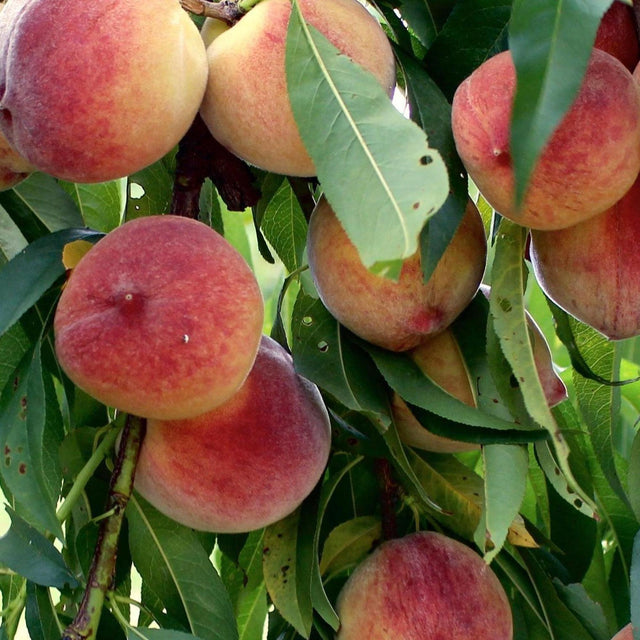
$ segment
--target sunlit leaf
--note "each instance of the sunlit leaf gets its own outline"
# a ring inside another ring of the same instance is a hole
[[[180,618],[184,614],[192,632],[203,640],[237,640],[238,633],[230,600],[223,584],[193,530],[184,527],[162,515],[138,496],[132,496],[127,509],[127,517],[129,525],[129,542],[133,560],[144,581],[149,583],[156,595],[162,599],[168,613]]]
[[[127,179],[123,178],[108,182],[87,184],[60,182],[61,187],[69,194],[79,209],[86,227],[106,233],[119,226],[122,221],[127,201]]]
[[[523,197],[529,177],[542,150],[573,101],[581,85],[601,18],[610,5],[612,0],[593,0],[586,2],[579,0],[514,0],[509,28],[509,43],[517,73],[517,89],[513,106],[511,136],[511,150],[514,163],[517,201]]]
[[[399,261],[414,254],[418,247],[418,235],[427,219],[436,212],[445,201],[448,191],[446,168],[438,152],[430,146],[423,131],[397,111],[373,75],[342,55],[313,27],[304,22],[298,5],[294,2],[287,35],[286,62],[289,97],[302,139],[315,164],[318,177],[328,200],[367,267],[382,267],[395,277],[399,272]]]

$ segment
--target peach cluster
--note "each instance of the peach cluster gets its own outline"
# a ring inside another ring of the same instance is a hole
[[[323,473],[329,454],[330,434],[328,415],[317,388],[295,372],[290,355],[278,344],[263,335],[263,299],[255,276],[243,258],[222,236],[200,221],[171,215],[159,215],[130,220],[102,238],[73,268],[59,299],[54,319],[55,349],[61,367],[76,385],[106,405],[149,419],[136,476],[136,488],[163,513],[189,526],[215,532],[246,531],[268,525],[293,511],[311,491]]]
[[[516,86],[515,68],[510,51],[504,51],[481,64],[457,89],[452,104],[452,127],[457,149],[470,177],[484,197],[496,211],[515,222],[531,229],[530,255],[534,274],[545,294],[568,313],[615,341],[640,335],[640,268],[636,248],[640,233],[640,65],[640,50],[633,8],[614,2],[602,19],[581,87],[573,103],[545,146],[534,168],[521,205],[516,203],[510,145],[512,108]]]

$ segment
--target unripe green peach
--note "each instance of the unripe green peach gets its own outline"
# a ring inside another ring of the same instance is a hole
[[[262,0],[230,29],[217,37],[208,48],[209,78],[200,114],[214,137],[232,152],[249,163],[271,172],[299,176],[313,176],[316,171],[299,135],[288,98],[285,70],[285,42],[291,7],[291,0]],[[395,86],[395,66],[393,53],[385,33],[375,18],[356,0],[299,0],[299,5],[305,20],[321,32],[334,46],[375,75],[384,89],[390,94]]]
[[[189,420],[167,421],[149,420],[138,463],[135,481],[135,488],[159,510],[179,522],[195,529],[218,532],[245,532],[266,526],[288,515],[307,497],[321,477],[328,459],[330,447],[330,431],[328,414],[317,388],[295,371],[291,357],[277,342],[264,335],[253,367],[245,383],[226,403],[211,411]]]
[[[72,272],[59,300],[54,321],[56,353],[63,369],[75,384],[100,401],[123,411],[150,418],[184,418],[198,415],[226,401],[243,383],[253,363],[261,337],[263,317],[263,301],[256,279],[244,259],[222,236],[199,221],[170,215],[135,218],[106,235],[80,261]]]
[[[195,24],[175,0],[156,0],[147,3],[125,0],[110,4],[64,0],[10,0],[0,15],[0,128],[16,151],[38,169],[57,177],[76,182],[100,182],[128,175],[149,165],[171,151],[185,133],[196,115],[204,93],[208,71],[205,48]]]

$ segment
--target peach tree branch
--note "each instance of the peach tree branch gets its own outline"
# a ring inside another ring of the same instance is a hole
[[[99,531],[98,540],[92,561],[83,598],[75,618],[62,634],[62,640],[90,640],[96,637],[106,595],[112,585],[116,563],[118,540],[124,516],[125,509],[132,492],[136,466],[146,427],[146,419],[129,415],[126,420],[119,446],[114,468],[111,478],[106,510],[109,515],[102,520]]]

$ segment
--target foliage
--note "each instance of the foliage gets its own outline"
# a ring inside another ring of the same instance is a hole
[[[98,639],[205,640],[331,638],[339,623],[333,605],[350,570],[390,531],[396,536],[421,528],[439,529],[475,547],[495,569],[511,600],[517,640],[607,640],[633,617],[640,624],[640,444],[638,432],[640,351],[636,340],[612,343],[548,303],[530,275],[525,255],[525,230],[501,220],[483,204],[491,247],[485,280],[494,290],[489,303],[480,295],[453,325],[473,375],[493,400],[473,409],[452,398],[419,372],[407,357],[371,347],[348,332],[324,308],[305,269],[305,244],[310,198],[323,189],[338,201],[337,211],[371,266],[394,276],[402,259],[420,246],[427,275],[447,245],[464,209],[468,188],[450,136],[450,102],[456,86],[484,60],[511,44],[520,78],[514,118],[514,157],[521,191],[540,148],[576,94],[599,19],[610,3],[603,0],[379,0],[376,4],[397,54],[399,86],[405,88],[411,120],[401,117],[356,66],[332,55],[332,47],[295,12],[289,28],[287,63],[293,108],[306,143],[319,169],[319,183],[254,172],[263,197],[250,212],[230,212],[208,180],[200,198],[200,218],[218,228],[244,253],[262,285],[267,312],[265,329],[291,350],[298,371],[319,385],[331,414],[334,448],[323,481],[296,512],[265,530],[237,535],[202,534],[173,523],[134,493],[125,515],[114,580],[97,635]],[[57,366],[52,347],[52,314],[65,277],[62,248],[75,239],[94,241],[127,218],[170,211],[174,154],[137,174],[108,184],[74,185],[37,173],[0,196],[0,437],[3,453],[0,476],[6,507],[6,534],[0,540],[1,638],[15,638],[21,615],[33,640],[56,640],[79,609],[106,500],[116,437],[124,420],[73,387]],[[435,433],[482,444],[482,451],[455,455],[424,453],[401,444],[390,413],[390,391],[398,392]],[[570,397],[550,412],[537,377],[525,322],[525,306],[544,330]]]

